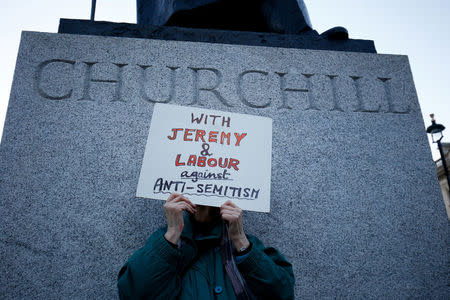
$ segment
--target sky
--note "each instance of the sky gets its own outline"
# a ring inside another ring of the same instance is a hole
[[[437,122],[449,128],[444,133],[443,142],[450,142],[450,84],[448,72],[450,68],[450,1],[446,0],[379,0],[375,1],[359,0],[305,0],[314,29],[321,33],[335,26],[344,26],[348,31],[351,39],[373,39],[378,53],[408,55],[424,120],[426,127],[431,124],[429,114],[434,112]],[[91,0],[1,0],[0,9],[0,24],[2,45],[0,49],[0,67],[2,71],[0,75],[0,137],[2,133],[20,39],[21,31],[57,32],[59,22],[59,18],[90,19]],[[136,0],[97,0],[96,20],[136,23]],[[431,147],[435,160],[440,156],[434,143]]]

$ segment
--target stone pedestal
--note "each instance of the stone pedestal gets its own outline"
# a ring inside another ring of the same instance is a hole
[[[0,247],[2,262],[0,269],[0,298],[88,298],[109,299],[117,297],[116,280],[120,267],[153,231],[164,224],[161,202],[134,197],[154,104],[160,102],[265,116],[273,119],[273,137],[271,213],[245,213],[245,230],[259,237],[265,244],[277,247],[294,265],[297,298],[443,298],[450,293],[447,283],[449,243],[449,228],[430,152],[407,57],[403,56],[155,40],[23,32],[0,151]]]

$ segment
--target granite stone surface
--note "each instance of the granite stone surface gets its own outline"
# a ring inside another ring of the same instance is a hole
[[[135,250],[142,246],[150,234],[165,223],[162,210],[163,202],[135,197],[136,189],[154,103],[161,102],[273,117],[271,213],[246,213],[244,221],[246,231],[259,237],[264,243],[278,248],[293,264],[296,277],[296,295],[298,299],[349,298],[414,298],[443,299],[448,297],[449,226],[424,128],[407,56],[340,52],[77,35],[25,32],[22,36],[0,152],[0,299],[69,299],[78,298],[117,299],[116,278],[121,266]]]

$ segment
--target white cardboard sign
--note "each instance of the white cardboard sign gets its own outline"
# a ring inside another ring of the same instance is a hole
[[[272,145],[272,119],[264,117],[226,112],[199,108],[162,104],[156,104],[154,108],[142,166],[136,193],[137,197],[166,200],[170,193],[180,193],[189,198],[193,203],[198,204],[218,207],[229,199],[243,209],[264,212],[270,212],[271,159]]]

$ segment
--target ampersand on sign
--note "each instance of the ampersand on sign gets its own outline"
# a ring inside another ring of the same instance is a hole
[[[206,156],[211,156],[212,154],[213,153],[209,153],[209,149],[210,147],[208,143],[203,143],[202,145],[202,149],[203,149],[200,153],[201,155]]]

